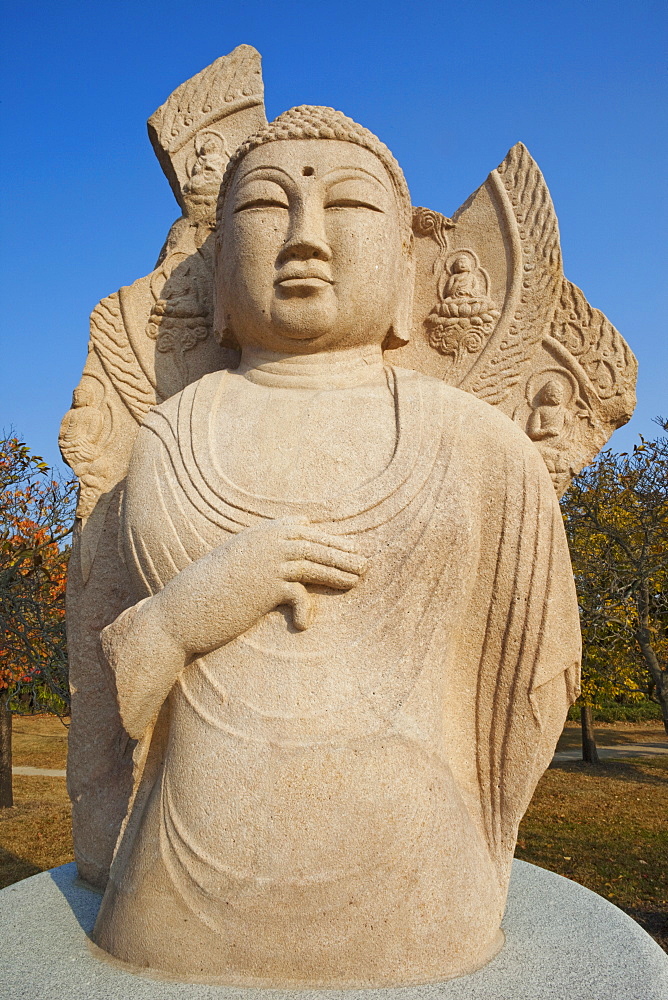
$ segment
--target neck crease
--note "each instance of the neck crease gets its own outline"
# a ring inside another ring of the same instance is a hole
[[[380,344],[358,348],[304,355],[281,354],[244,348],[237,373],[257,384],[281,388],[330,389],[346,388],[369,383],[385,381],[385,368]]]

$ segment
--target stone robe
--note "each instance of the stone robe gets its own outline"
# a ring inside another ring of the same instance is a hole
[[[391,462],[376,479],[344,496],[322,503],[285,501],[242,490],[222,474],[211,427],[229,380],[243,376],[225,371],[206,376],[148,414],[137,440],[125,490],[123,522],[125,555],[138,602],[156,593],[184,567],[236,533],[267,520],[299,514],[331,533],[357,538],[372,562],[362,581],[345,593],[309,586],[318,607],[311,628],[296,632],[290,608],[278,607],[241,636],[189,665],[178,678],[153,728],[140,742],[136,793],[117,850],[94,938],[101,947],[126,962],[232,984],[339,987],[431,981],[469,972],[485,963],[503,943],[500,928],[518,822],[551,755],[578,684],[579,624],[572,573],[558,504],[545,465],[533,444],[509,419],[474,397],[410,370],[390,369],[397,414],[397,446]],[[110,665],[121,675],[112,650],[131,624],[132,608],[107,630]],[[124,677],[117,690],[122,718],[142,679]]]

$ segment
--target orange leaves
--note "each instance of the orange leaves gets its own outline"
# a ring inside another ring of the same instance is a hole
[[[36,693],[47,698],[53,696],[62,700],[67,694],[65,636],[64,628],[66,571],[69,551],[63,544],[72,529],[75,483],[54,478],[47,464],[38,456],[32,455],[27,445],[14,436],[0,440],[0,692],[10,696],[28,693],[34,702]]]

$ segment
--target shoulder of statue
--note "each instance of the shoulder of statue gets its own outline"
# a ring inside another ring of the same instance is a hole
[[[445,422],[459,425],[459,440],[462,447],[469,450],[472,461],[476,459],[485,463],[492,457],[496,463],[508,456],[524,457],[526,467],[542,477],[548,474],[545,465],[539,452],[520,426],[498,408],[477,397],[471,393],[448,384],[439,379],[414,370],[394,367],[395,375],[407,390],[412,386],[422,395],[426,412],[443,413]]]
[[[184,389],[151,408],[140,426],[134,445],[128,471],[128,482],[137,476],[141,479],[146,469],[162,454],[176,455],[180,451],[184,441],[184,430],[190,431],[192,417],[195,411],[210,408],[214,396],[227,369],[207,374],[187,385]]]
[[[154,430],[158,427],[168,424],[176,433],[180,414],[184,407],[190,408],[197,406],[204,405],[218,389],[221,381],[227,374],[227,369],[209,373],[190,383],[181,390],[152,408],[143,421],[142,428]]]
[[[412,369],[408,369],[392,366],[396,377],[407,390],[413,387],[420,392],[427,402],[444,403],[449,413],[457,414],[474,419],[495,429],[509,427],[513,432],[519,430],[512,420],[495,407],[464,390],[448,384],[440,379]],[[520,430],[519,437],[526,437]]]

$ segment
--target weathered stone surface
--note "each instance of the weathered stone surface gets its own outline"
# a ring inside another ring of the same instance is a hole
[[[668,992],[668,957],[640,927],[615,906],[581,886],[555,874],[516,860],[513,865],[503,929],[506,938],[503,950],[482,969],[466,977],[431,985],[398,988],[374,993],[374,1000],[534,1000],[664,1000]],[[89,941],[101,897],[77,884],[74,864],[44,872],[0,891],[0,996],[21,1000],[245,1000],[369,1000],[367,991],[263,991],[200,983],[187,984],[135,974],[93,953]]]
[[[244,46],[181,87],[151,121],[154,140],[187,215],[176,223],[156,272],[100,303],[91,321],[93,347],[75,403],[63,424],[63,449],[82,479],[81,519],[70,588],[73,701],[70,764],[77,856],[82,876],[104,886],[118,830],[125,817],[94,939],[117,959],[187,978],[202,974],[242,985],[346,987],[434,981],[474,970],[495,955],[518,822],[551,755],[577,685],[579,638],[574,588],[556,493],[632,407],[634,362],[621,337],[562,275],[555,216],[539,171],[520,145],[452,221],[411,204],[404,178],[392,155],[371,133],[329,108],[295,108],[241,143],[227,166],[214,224],[212,199],[229,146],[221,130],[238,115],[260,114],[255,55]],[[214,125],[216,94],[241,92],[233,112]]]
[[[73,804],[75,849],[83,878],[103,886],[132,788],[132,746],[120,723],[114,696],[106,681],[99,651],[99,633],[131,600],[125,568],[118,554],[118,503],[137,429],[151,408],[208,372],[215,371],[236,359],[212,337],[213,236],[217,191],[227,158],[245,137],[265,122],[259,54],[249,46],[241,46],[177,89],[150,120],[149,135],[184,214],[174,223],[152,273],[102,300],[91,314],[89,352],[81,382],[74,395],[73,406],[63,421],[60,442],[63,457],[80,479],[79,515],[68,584],[68,626],[73,715],[69,754],[69,786]],[[219,147],[214,153],[208,139]]]

